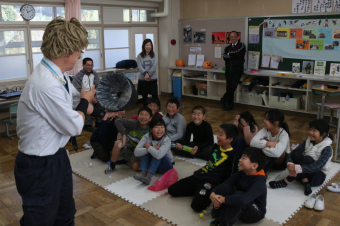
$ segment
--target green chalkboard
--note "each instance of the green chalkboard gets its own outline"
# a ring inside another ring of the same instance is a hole
[[[292,69],[292,63],[299,63],[302,67],[302,62],[308,60],[312,60],[307,58],[306,59],[284,58],[283,57],[283,62],[280,63],[278,69],[264,68],[261,67],[262,53],[262,46],[263,36],[262,38],[263,30],[263,23],[260,27],[260,43],[258,44],[249,44],[248,42],[247,48],[248,46],[248,51],[257,51],[261,53],[260,57],[259,68],[259,69],[274,70],[287,71],[291,71]],[[271,16],[270,18],[271,20],[275,20],[280,19],[289,21],[290,20],[297,19],[301,20],[308,19],[330,19],[330,23],[331,23],[331,19],[338,19],[340,18],[340,14],[335,14],[323,15],[317,14],[319,15],[314,15],[302,16],[298,15],[290,16],[279,16],[275,17]],[[268,16],[266,17],[249,17],[248,20],[248,26],[258,26],[262,23],[269,18]],[[339,58],[335,59],[333,60],[335,61],[327,61],[326,68],[326,74],[329,74],[330,67],[330,63],[340,63],[340,50],[339,53]],[[249,27],[248,30],[249,32]]]

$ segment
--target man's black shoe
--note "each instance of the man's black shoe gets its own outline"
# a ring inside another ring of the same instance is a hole
[[[233,106],[229,105],[225,107],[227,108],[223,111],[226,111],[233,110]]]
[[[93,132],[94,130],[95,129],[91,126],[93,125],[84,125],[83,130],[90,132]]]
[[[97,156],[97,154],[95,150],[94,149],[92,156],[91,154],[91,159],[95,159]]]
[[[221,100],[220,98],[221,104],[223,111],[226,111],[227,105],[226,107],[226,103],[222,97]]]

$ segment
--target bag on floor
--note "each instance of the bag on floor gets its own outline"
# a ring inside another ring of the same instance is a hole
[[[173,184],[178,181],[179,177],[177,172],[174,168],[168,171],[155,181],[154,184],[147,188],[150,190],[154,191],[158,191],[166,189]]]

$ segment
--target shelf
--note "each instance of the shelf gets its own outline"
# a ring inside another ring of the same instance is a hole
[[[269,106],[261,105],[254,104],[242,102],[235,102],[237,103],[249,105],[254,106],[267,107]]]
[[[216,100],[220,100],[222,96],[211,95],[210,94],[208,98],[211,99]]]
[[[226,83],[226,81],[221,79],[209,79],[208,81],[212,82],[221,83]]]
[[[256,87],[270,88],[268,87],[270,86],[257,85],[253,86]],[[244,86],[248,86],[251,84],[240,84],[240,85]]]
[[[201,78],[192,78],[182,77],[182,79],[195,80],[203,81],[207,81],[207,79]]]
[[[183,94],[183,96],[187,96],[200,98],[207,99],[207,97],[200,96],[191,94]]]
[[[307,90],[307,89],[293,88],[287,87],[275,86],[271,86],[271,88],[282,89],[293,90],[297,91],[306,92]]]

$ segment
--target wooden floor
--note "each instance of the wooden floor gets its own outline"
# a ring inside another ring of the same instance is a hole
[[[168,224],[160,219],[121,199],[88,181],[73,174],[74,192],[74,197],[77,211],[75,220],[77,225],[94,225],[98,226],[105,225],[123,225],[130,226],[135,225],[141,226],[143,225],[148,226],[155,225],[159,226]],[[14,177],[14,163],[18,150],[18,136],[13,140],[4,137],[0,137],[0,225],[19,225],[19,220],[23,214],[21,205],[22,203],[21,199],[17,192]],[[319,193],[323,195],[325,199],[325,211],[319,212],[302,208],[286,225],[315,225],[319,226],[334,225],[340,225],[340,194],[326,191],[326,189],[322,189]],[[231,111],[223,112],[218,104],[206,103],[183,99],[181,105],[181,113],[186,118],[187,122],[191,122],[191,110],[193,106],[201,104],[207,108],[206,120],[213,126],[214,135],[217,133],[219,125],[223,123],[232,123],[236,115],[247,109],[241,108],[235,108]],[[291,143],[299,143],[307,138],[308,124],[311,118],[292,116],[287,115],[285,120],[289,125],[291,133]],[[250,110],[254,116],[260,128],[263,128],[263,119],[264,111],[254,110]],[[91,133],[87,132],[84,132],[77,138],[79,147],[89,140]],[[126,119],[136,114],[138,109],[142,105],[138,105],[132,110],[126,113]],[[163,113],[166,112],[165,105],[168,97],[160,97],[161,101]],[[339,173],[328,183],[335,182],[340,182],[340,173]],[[72,153],[74,153],[72,146],[68,144],[66,147]],[[336,129],[332,129],[332,135]]]

